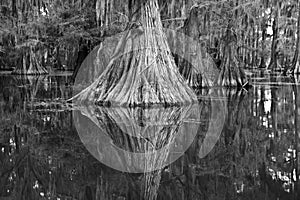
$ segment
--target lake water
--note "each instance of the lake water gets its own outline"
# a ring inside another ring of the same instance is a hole
[[[142,109],[112,108],[103,108],[95,106],[67,104],[65,100],[71,98],[74,88],[68,84],[71,77],[64,74],[54,76],[27,77],[4,75],[0,77],[0,199],[42,199],[115,200],[154,199],[191,200],[195,199],[204,200],[262,199],[266,200],[285,199],[299,199],[299,156],[300,92],[299,77],[279,77],[273,76],[253,77],[254,87],[248,90],[227,90],[219,88],[198,91],[200,103],[186,107]]]

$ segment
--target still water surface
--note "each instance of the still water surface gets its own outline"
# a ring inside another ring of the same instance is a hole
[[[223,89],[214,89],[199,91],[199,104],[184,108],[161,109],[157,108],[152,110],[117,108],[107,108],[69,105],[64,102],[72,96],[73,88],[68,84],[70,77],[66,75],[55,76],[25,77],[0,75],[0,199],[59,199],[100,200],[171,199],[185,200],[199,199],[203,200],[262,199],[266,200],[285,199],[299,199],[299,143],[300,85],[295,84],[298,78],[271,77],[253,78],[254,87],[248,90],[230,91]],[[136,155],[147,150],[159,150],[163,149],[160,153],[141,161]],[[131,153],[126,155],[111,149],[111,145]],[[133,170],[137,173],[127,173]]]

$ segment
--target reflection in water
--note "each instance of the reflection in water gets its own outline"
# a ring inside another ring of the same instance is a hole
[[[145,109],[138,108],[134,109],[128,108],[106,108],[94,106],[84,107],[80,108],[81,112],[74,112],[74,121],[80,137],[82,141],[89,151],[100,161],[117,170],[135,173],[148,172],[163,168],[175,159],[181,156],[193,140],[197,132],[199,117],[200,119],[198,104],[190,107],[161,108]]]
[[[64,76],[57,77],[46,76],[37,78],[8,76],[0,76],[0,199],[79,199],[83,200],[106,199],[188,199],[268,199],[299,199],[299,120],[300,86],[292,83],[296,80],[286,78],[283,84],[267,84],[262,78],[257,81],[255,87],[248,91],[237,91],[215,90],[199,93],[200,103],[194,107],[173,109],[133,110],[110,108],[110,109],[82,107],[73,111],[62,102],[72,95],[71,87],[66,86],[69,78]],[[117,165],[123,164],[148,171],[144,173],[125,173],[110,168],[98,161],[87,146],[97,143],[101,144],[96,153],[100,156],[111,144],[115,149],[109,151],[125,150],[131,153],[140,153],[158,150],[163,150],[160,159],[145,160],[144,168],[133,162],[136,157],[123,154],[119,161],[113,158]],[[182,150],[182,145],[186,143],[190,144],[186,152],[174,162],[159,169],[152,171],[155,167],[160,165],[170,157],[175,150]],[[87,126],[81,128],[88,134],[80,135],[80,120],[85,120]],[[225,121],[224,127],[220,124]],[[124,156],[131,157],[126,160]],[[220,126],[222,131],[218,133]]]
[[[201,105],[194,105],[189,107],[159,108],[148,109],[134,108],[106,108],[94,106],[80,108],[81,112],[74,112],[74,121],[80,137],[83,143],[91,154],[101,162],[119,171],[134,173],[143,173],[140,178],[141,186],[140,198],[149,200],[156,199],[157,195],[157,191],[159,187],[163,170],[166,166],[182,156],[193,141],[198,129],[200,121]]]

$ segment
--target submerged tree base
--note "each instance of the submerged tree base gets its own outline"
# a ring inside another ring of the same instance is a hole
[[[192,88],[209,87],[213,86],[213,80],[208,75],[208,68],[216,68],[214,63],[212,59],[208,53],[206,53],[204,42],[200,42],[201,31],[198,28],[202,26],[198,19],[201,10],[197,7],[193,7],[190,12],[188,18],[185,20],[184,25],[179,31],[170,31],[168,39],[170,46],[173,51],[175,55],[177,65],[179,70],[181,74],[184,78],[187,84]]]
[[[161,105],[168,106],[189,104],[197,101],[197,97],[193,90],[187,85],[176,67],[174,59],[171,54],[167,41],[163,31],[158,9],[157,0],[149,0],[140,10],[127,30],[119,42],[108,65],[102,74],[87,88],[73,98],[73,100],[93,102],[99,105],[111,105],[128,106],[132,107],[136,106],[149,107],[155,105]]]
[[[232,87],[240,87],[240,88],[244,87],[249,86],[249,81],[248,81],[244,71],[243,70],[239,65],[239,63],[237,57],[237,53],[236,36],[233,35],[232,31],[228,28],[226,37],[223,40],[223,46],[221,47],[222,61],[220,68],[221,66],[221,71],[218,78],[217,83],[217,85],[221,86]]]
[[[12,72],[12,74],[19,75],[39,75],[48,74],[48,72],[39,62],[35,55],[35,54],[32,49],[28,52],[24,52],[24,54],[22,57],[22,61],[18,67]]]

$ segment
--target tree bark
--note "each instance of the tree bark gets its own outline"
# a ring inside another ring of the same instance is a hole
[[[136,106],[149,107],[153,105],[161,104],[166,106],[179,105],[190,103],[197,101],[196,93],[186,84],[178,71],[168,45],[163,29],[158,8],[158,0],[149,0],[141,2],[135,2],[133,14],[131,18],[132,20],[122,38],[115,49],[114,54],[110,62],[105,70],[95,82],[72,99],[75,100],[93,102],[100,105],[109,105]]]
[[[222,41],[221,48],[222,63],[221,64],[221,71],[218,78],[217,83],[217,85],[221,86],[232,87],[243,87],[247,85],[248,81],[244,72],[242,68],[241,68],[237,58],[237,40],[236,36],[233,32],[232,27],[232,22],[229,22],[229,24],[226,31],[226,34]]]
[[[180,38],[182,45],[180,45],[184,48],[182,54],[185,54],[184,59],[180,59],[180,61],[178,64],[179,70],[182,75],[185,79],[188,85],[195,88],[200,87],[211,87],[214,81],[207,77],[208,72],[207,67],[216,68],[212,59],[210,55],[206,54],[206,49],[205,45],[201,46],[200,37],[201,33],[199,29],[202,26],[199,22],[199,8],[193,7],[189,14],[189,16],[186,20],[183,28],[184,38]]]
[[[39,60],[36,55],[37,53],[38,52],[34,52],[32,47],[29,48],[27,48],[22,51],[23,54],[21,58],[21,62],[19,63],[17,67],[12,73],[13,74],[36,75],[48,74],[48,72],[41,64]],[[42,57],[41,55],[40,57]]]
[[[105,10],[106,11],[105,7],[106,3],[107,0],[96,0],[96,18],[97,26],[100,27],[104,26],[106,21],[106,15],[104,14],[106,14]]]
[[[277,68],[277,55],[278,37],[278,30],[279,12],[279,4],[277,0],[276,3],[275,10],[275,14],[274,16],[272,28],[273,30],[273,36],[271,50],[271,60],[269,64],[268,68],[275,69]]]
[[[293,58],[292,65],[291,64],[290,70],[287,71],[290,73],[299,74],[300,72],[300,66],[298,62],[299,60],[300,41],[300,2],[299,0],[298,7],[298,14],[297,31],[296,50]]]
[[[17,20],[18,17],[17,4],[16,0],[12,0],[12,16],[16,18]]]
[[[300,102],[299,95],[299,85],[293,85],[293,91],[295,99],[294,100],[294,124],[295,134],[294,141],[295,157],[293,160],[293,171],[295,172],[291,172],[296,174],[294,175],[298,175],[299,173],[299,169],[298,165],[299,161],[298,155],[299,155],[299,118],[298,119],[299,113],[299,100]],[[295,188],[299,188],[299,178],[300,177],[296,176],[296,180],[293,180],[295,187]],[[295,199],[298,199],[299,194],[296,191],[294,195]],[[295,80],[294,83],[297,83]]]
[[[266,41],[266,35],[267,31],[266,29],[267,27],[266,20],[267,19],[263,18],[262,23],[262,43],[261,41],[262,48],[261,46],[262,52],[260,66],[258,67],[262,68],[266,68],[265,55],[264,56]]]

